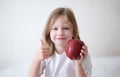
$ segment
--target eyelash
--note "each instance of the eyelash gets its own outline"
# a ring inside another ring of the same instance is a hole
[[[51,30],[58,30],[58,28],[54,28]]]
[[[63,28],[64,30],[68,30],[70,28],[65,27],[67,28]],[[58,28],[54,28],[51,30],[58,30]]]
[[[68,30],[70,28],[65,28],[63,29]]]

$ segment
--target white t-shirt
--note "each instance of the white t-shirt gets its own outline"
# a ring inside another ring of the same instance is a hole
[[[75,77],[75,68],[74,61],[69,59],[66,55],[65,53],[64,53],[60,55],[56,53],[47,59],[41,62],[41,68],[40,72],[42,75],[44,71],[44,73],[45,77]],[[87,76],[87,77],[91,77],[92,66],[91,61],[89,55],[88,56],[84,61],[83,63],[83,67]]]

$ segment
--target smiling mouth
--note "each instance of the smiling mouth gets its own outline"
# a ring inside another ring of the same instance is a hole
[[[55,38],[58,40],[65,40],[65,38]]]

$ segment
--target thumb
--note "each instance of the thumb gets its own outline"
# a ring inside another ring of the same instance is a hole
[[[42,39],[40,39],[40,47],[43,47],[44,45],[44,43]]]

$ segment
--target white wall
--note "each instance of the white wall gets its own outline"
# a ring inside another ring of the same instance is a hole
[[[63,6],[64,7],[68,7],[72,8],[74,12],[79,26],[80,34],[81,37],[83,41],[85,41],[89,48],[89,52],[92,57],[105,56],[116,56],[116,55],[120,56],[120,43],[119,38],[120,40],[120,33],[119,35],[120,29],[120,4],[119,0],[42,0],[44,1],[38,0],[0,0],[0,63],[6,63],[24,61],[30,60],[32,59],[34,54],[39,47],[39,39],[41,38],[41,34],[42,32],[48,16],[49,16],[50,12],[57,7]]]

